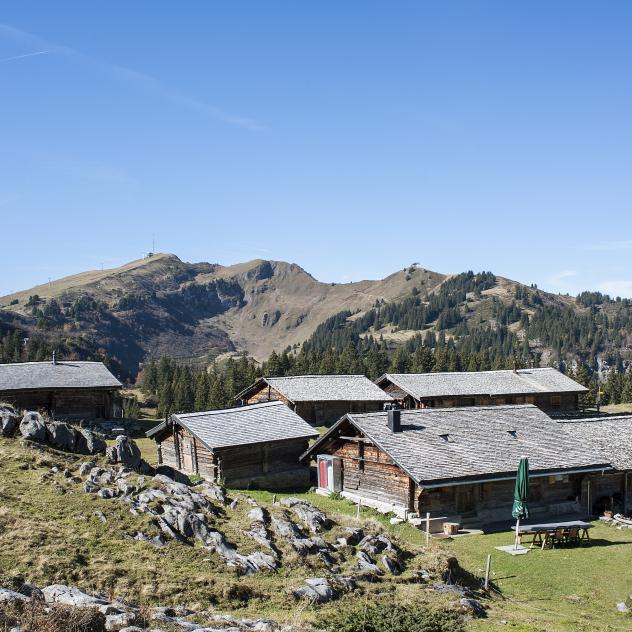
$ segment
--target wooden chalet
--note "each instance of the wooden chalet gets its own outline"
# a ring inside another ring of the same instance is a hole
[[[529,504],[533,518],[585,512],[588,504],[590,474],[612,471],[607,458],[575,438],[534,405],[501,405],[489,408],[432,408],[412,410],[393,410],[371,414],[347,414],[305,452],[302,460],[316,459],[319,489],[326,492],[338,492],[356,502],[404,516],[430,513],[433,520],[453,520],[470,527],[510,519],[517,464],[523,454],[529,458],[531,475]]]
[[[271,401],[282,401],[303,419],[314,425],[326,425],[334,422],[347,412],[370,412],[382,410],[385,403],[392,402],[392,398],[363,375],[307,375],[305,376],[271,377],[261,378],[238,394],[235,399],[243,405]]]
[[[116,396],[122,385],[102,362],[66,361],[62,362],[54,360],[49,362],[32,362],[8,364],[0,364],[0,401],[5,401],[20,409],[44,411],[53,418],[99,418],[106,419],[115,416]]]
[[[627,515],[632,511],[632,415],[608,417],[586,418],[558,422],[565,431],[585,445],[598,452],[602,458],[610,463],[614,469],[592,479],[588,504],[593,515],[600,515],[607,509]]]
[[[551,413],[576,411],[579,407],[579,396],[587,392],[586,388],[554,368],[534,368],[534,369],[408,374],[385,374],[376,380],[376,384],[400,403],[401,407],[406,409],[436,407],[478,406],[516,404],[533,404],[543,410]]]
[[[310,474],[308,466],[298,460],[308,446],[309,440],[318,436],[317,432],[283,403],[277,401],[235,408],[185,414],[174,414],[146,434],[157,442],[158,462],[175,468],[189,474],[197,474],[215,481],[221,481],[230,487],[282,489],[309,485]]]

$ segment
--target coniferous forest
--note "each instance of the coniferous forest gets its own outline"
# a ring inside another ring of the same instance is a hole
[[[276,376],[306,374],[366,374],[371,380],[386,372],[476,371],[518,367],[556,366],[591,389],[586,403],[593,404],[599,395],[602,404],[632,402],[632,354],[632,305],[629,299],[612,298],[597,292],[584,292],[572,300],[553,300],[535,286],[516,285],[510,301],[490,294],[499,282],[494,274],[468,272],[450,277],[429,293],[415,286],[408,297],[399,302],[376,301],[372,308],[358,314],[343,310],[321,323],[306,342],[271,354],[262,364],[242,355],[209,366],[196,366],[165,357],[146,360],[135,378],[156,402],[160,415],[175,411],[189,411],[233,406],[235,395],[261,375]],[[60,358],[99,359],[116,371],[117,366],[104,349],[85,346],[75,337],[34,335],[15,325],[0,324],[0,362],[49,359],[54,349]],[[42,332],[55,331],[56,324],[66,328],[72,323],[79,327],[83,318],[108,318],[107,306],[81,298],[63,309],[53,300],[46,302],[35,296],[30,298],[32,312]]]

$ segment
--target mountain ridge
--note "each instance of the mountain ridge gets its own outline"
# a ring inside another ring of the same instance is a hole
[[[553,294],[490,273],[453,275],[434,272],[413,264],[382,279],[340,283],[320,282],[298,264],[259,258],[229,266],[209,262],[187,263],[170,253],[159,253],[107,270],[85,271],[0,298],[0,338],[18,330],[33,343],[44,340],[36,352],[28,351],[28,359],[45,357],[52,347],[61,348],[69,357],[108,357],[121,368],[123,374],[133,376],[144,359],[168,356],[202,366],[225,354],[245,353],[261,362],[274,350],[298,349],[318,333],[323,344],[343,339],[336,331],[356,327],[350,340],[356,344],[361,337],[374,336],[390,349],[402,345],[421,332],[442,331],[449,341],[483,328],[507,328],[507,334],[523,338],[547,361],[552,358],[562,359],[569,343],[551,339],[547,332],[551,319],[568,320],[567,330],[586,328],[585,320],[595,316],[589,326],[597,331],[596,321],[605,315],[606,326],[622,321],[614,341],[628,356],[632,334],[627,328],[632,319],[627,301],[617,303],[597,293],[585,293],[584,300]],[[379,322],[355,326],[355,322],[379,310],[391,314],[392,323],[377,317]],[[585,345],[593,345],[593,357],[599,350],[598,332],[592,331]],[[24,357],[15,340],[9,357]],[[541,321],[544,316],[549,319],[544,329]],[[324,326],[334,329],[323,335]],[[379,306],[394,305],[390,311]],[[562,330],[557,338],[568,335]]]

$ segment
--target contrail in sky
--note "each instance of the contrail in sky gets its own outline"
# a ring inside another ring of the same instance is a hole
[[[0,59],[0,63],[3,63],[11,61],[25,58],[35,56],[43,55],[48,53],[48,51],[44,50],[45,51],[41,51],[30,53],[14,56],[2,59]]]

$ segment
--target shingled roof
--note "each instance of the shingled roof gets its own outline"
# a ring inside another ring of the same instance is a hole
[[[55,390],[85,388],[95,389],[118,388],[123,386],[101,362],[69,361],[54,363],[50,362],[32,362],[8,364],[0,364],[0,392],[5,392],[19,390]]]
[[[401,432],[392,432],[387,425],[387,413],[349,414],[344,417],[316,442],[310,448],[301,458],[314,455],[348,423],[356,428],[384,452],[413,479],[422,486],[437,486],[514,476],[519,460],[523,455],[529,457],[531,474],[551,474],[559,472],[611,469],[607,458],[574,438],[534,405],[509,405],[503,406],[464,408],[432,408],[401,411]]]
[[[290,439],[310,439],[318,436],[317,432],[299,416],[281,402],[276,401],[234,408],[184,414],[180,413],[171,416],[171,423],[178,423],[188,430],[198,438],[210,449],[279,441]],[[163,422],[148,432],[146,436],[151,437],[166,429],[167,425]]]
[[[263,384],[267,384],[276,390],[293,403],[304,401],[375,401],[382,402],[391,401],[391,397],[363,375],[305,375],[301,376],[273,377],[263,377],[237,395],[234,399],[240,399],[250,392],[256,392]]]
[[[554,368],[533,368],[535,369],[503,370],[472,372],[457,372],[402,374],[384,374],[375,382],[380,386],[389,381],[416,399],[436,397],[487,395],[495,396],[504,395],[530,395],[556,393],[581,393],[588,392],[586,388]]]
[[[591,418],[586,418],[574,420],[560,420],[556,422],[570,435],[601,454],[603,459],[608,461],[618,470],[627,470],[632,469],[632,414],[623,416]]]

